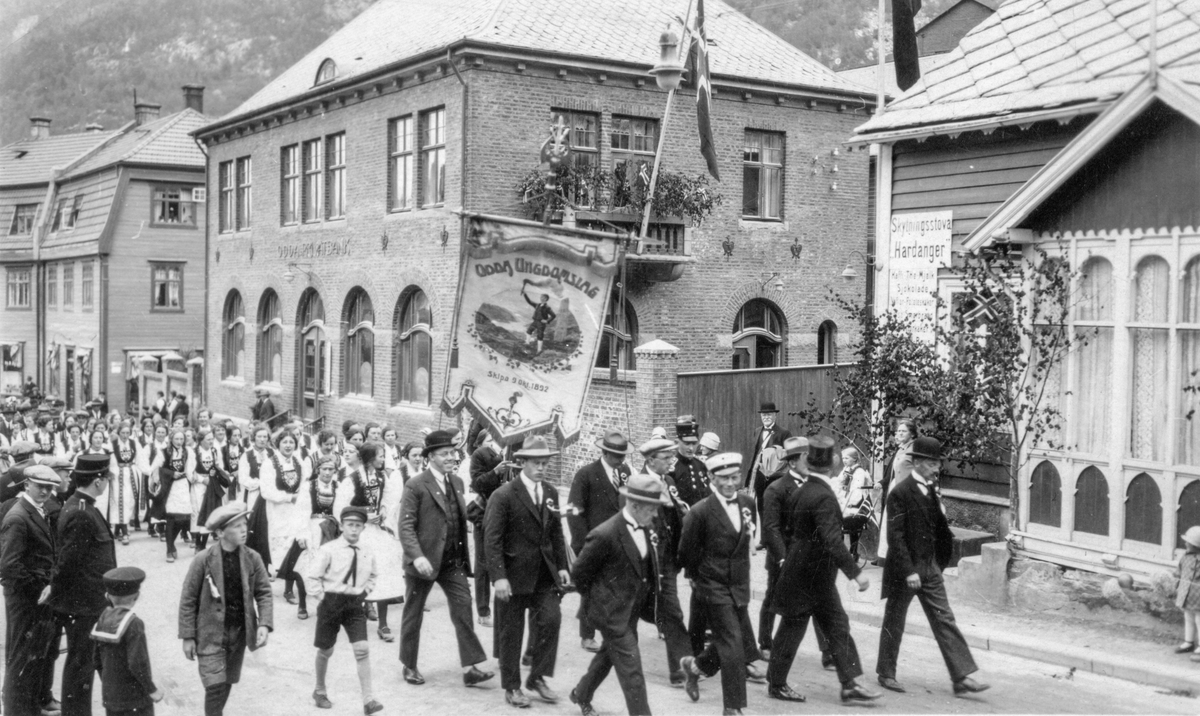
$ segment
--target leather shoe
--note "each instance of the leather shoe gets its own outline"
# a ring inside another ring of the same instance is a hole
[[[375,700],[373,700],[364,705],[364,712],[367,716],[382,711],[384,707],[381,703]]]
[[[403,667],[403,677],[406,682],[413,685],[421,685],[425,683],[425,679],[416,668]]]
[[[522,658],[522,666],[528,667],[532,665],[532,655],[528,653],[525,653]]]
[[[906,693],[905,689],[895,678],[891,677],[879,676],[878,679],[879,684],[884,688],[891,691],[899,693]]]
[[[289,604],[297,604],[298,601],[294,593],[289,591],[285,591],[283,595],[285,600]]]
[[[368,602],[365,607],[366,617],[368,621],[378,621],[377,609],[373,603]]]
[[[525,687],[536,693],[540,699],[548,703],[555,703],[559,701],[559,696],[552,690],[548,686],[542,678],[537,678],[539,679],[526,681]]]
[[[598,712],[593,708],[590,702],[580,702],[578,698],[577,689],[573,688],[569,694],[569,698],[571,702],[578,705],[581,712],[581,716],[599,716]]]
[[[766,683],[766,676],[754,663],[749,663],[745,665],[747,681],[754,683]]]
[[[332,708],[332,704],[325,693],[316,691],[313,691],[312,697],[317,707],[323,709],[328,709]]]
[[[760,648],[759,650],[762,660],[769,663],[771,654],[770,648]]]
[[[581,639],[581,648],[592,653],[597,653],[600,651],[600,647],[594,639],[588,638]]]
[[[960,695],[972,693],[977,693],[985,691],[990,688],[990,685],[978,682],[968,676],[958,681],[954,682],[953,686],[953,690],[956,695]]]
[[[531,705],[531,700],[519,689],[514,690],[509,690],[505,692],[505,699],[508,704],[518,708],[529,708]]]
[[[304,609],[300,609],[297,613],[297,619],[302,620],[307,620],[309,617],[309,613]]]
[[[686,676],[684,672],[680,671],[674,671],[670,676],[669,684],[671,688],[684,688],[686,681]]]
[[[493,622],[491,616],[480,616],[479,619],[479,624],[486,628],[493,628]]]
[[[686,656],[681,659],[680,664],[682,670],[686,678],[684,686],[686,692],[690,699],[694,702],[698,701],[700,697],[699,684],[699,670],[695,663],[695,658],[691,656]]]
[[[379,627],[377,630],[377,634],[382,641],[390,643],[394,641],[395,637],[389,627]]]
[[[773,685],[768,687],[768,694],[769,698],[785,701],[794,702],[805,702],[807,697],[795,691],[787,684],[777,686]]]
[[[850,686],[841,688],[840,697],[843,702],[856,701],[869,701],[877,699],[881,697],[882,693],[869,690],[864,686],[856,682],[852,682]]]
[[[742,716],[743,711],[742,713],[741,709],[736,709],[727,708],[723,709],[723,716]]]
[[[471,687],[486,681],[494,677],[494,673],[483,671],[472,665],[471,669],[463,673],[463,679],[464,683],[467,687]]]
[[[1195,642],[1184,642],[1175,648],[1174,653],[1177,654],[1190,653],[1195,650]]]
[[[822,652],[821,663],[823,669],[828,670],[836,670],[836,665],[833,657],[830,652],[826,651],[827,652]]]

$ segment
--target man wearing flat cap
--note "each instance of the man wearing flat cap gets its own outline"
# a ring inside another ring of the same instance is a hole
[[[763,516],[763,497],[766,489],[773,477],[762,472],[761,459],[763,451],[766,447],[782,446],[787,438],[792,437],[791,433],[778,425],[777,420],[779,411],[774,402],[762,402],[759,411],[761,426],[755,433],[753,441],[753,449],[746,479],[745,488],[753,487],[760,523]],[[764,547],[760,541],[759,548]]]
[[[24,492],[24,472],[29,467],[38,464],[36,457],[37,449],[37,443],[25,440],[15,440],[10,444],[9,451],[13,464],[5,474],[0,477],[0,503],[6,502],[18,496]]]
[[[574,554],[578,555],[589,532],[618,513],[620,506],[619,490],[629,478],[631,471],[626,462],[626,457],[634,451],[623,434],[615,430],[611,430],[594,443],[601,451],[598,459],[581,467],[574,476],[570,488],[567,518],[571,536],[571,547]],[[581,592],[581,601],[578,615],[581,647],[587,651],[595,653],[600,649],[595,640],[596,629],[588,620],[587,594]]]
[[[52,651],[58,652],[53,612],[47,602],[51,595],[51,581],[55,565],[57,543],[55,535],[46,518],[45,505],[61,481],[50,467],[35,465],[24,470],[24,491],[0,522],[0,581],[4,590],[7,628],[6,669],[4,682],[3,709],[6,714],[39,714],[42,709],[60,710],[61,706],[50,693],[53,677]]]
[[[592,696],[611,670],[615,668],[630,716],[650,714],[637,633],[639,619],[654,622],[657,600],[661,592],[660,550],[662,543],[652,525],[659,509],[667,500],[662,483],[645,473],[630,479],[619,491],[625,502],[620,511],[589,531],[572,568],[572,576],[581,593],[587,596],[589,621],[602,633],[603,645],[570,695],[571,701],[579,705],[583,716],[594,716],[596,712],[591,705]]]
[[[108,605],[105,596],[104,574],[117,567],[113,534],[104,515],[96,506],[96,500],[106,490],[109,474],[109,458],[102,454],[79,455],[72,479],[76,489],[63,507],[58,518],[58,554],[56,568],[52,578],[51,605],[56,613],[59,625],[66,633],[68,651],[62,678],[62,694],[63,716],[89,716],[92,712],[92,689],[95,669],[94,652],[90,634],[99,616]]]
[[[887,600],[882,624],[877,669],[880,684],[891,691],[904,692],[896,679],[898,654],[905,627],[907,611],[914,596],[920,601],[951,676],[953,693],[959,695],[981,692],[990,687],[970,677],[978,669],[950,608],[942,575],[952,556],[953,538],[941,501],[939,485],[942,453],[941,443],[934,438],[920,437],[911,442],[908,453],[913,463],[913,473],[889,491],[886,508],[889,551],[885,561],[881,597]]]
[[[523,685],[548,703],[557,702],[558,696],[544,680],[554,674],[561,621],[561,596],[570,579],[557,491],[544,483],[552,456],[559,455],[543,436],[530,436],[513,455],[521,464],[521,475],[497,489],[489,500],[485,517],[486,552],[496,597],[498,624],[498,657],[506,702],[515,707],[528,708],[531,702],[521,689],[521,649],[526,613],[530,612],[531,632],[534,636],[530,673]]]
[[[205,690],[205,716],[222,716],[233,685],[239,681],[246,647],[253,651],[266,645],[269,633],[273,627],[273,602],[270,582],[261,558],[255,551],[246,547],[248,509],[244,502],[233,501],[212,511],[204,526],[217,537],[216,543],[194,557],[184,581],[179,604],[179,633],[185,657],[198,662],[200,677]]]

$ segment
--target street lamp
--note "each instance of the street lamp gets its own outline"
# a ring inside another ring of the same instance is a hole
[[[874,257],[870,257],[857,250],[852,250],[851,257],[855,254],[861,257],[866,265],[873,268],[877,272],[882,270],[882,266],[878,266]],[[858,274],[852,263],[848,263],[846,267],[840,274],[845,281],[850,282],[857,278]]]
[[[659,44],[661,49],[660,62],[648,72],[655,77],[658,87],[665,91],[673,91],[679,88],[685,69],[680,57],[679,38],[674,32],[668,29],[661,35]]]
[[[307,268],[311,268],[311,264],[300,264],[292,262],[288,264],[282,277],[287,283],[291,284],[295,278],[295,273],[293,269],[305,274],[307,277],[311,278],[311,272],[304,269]],[[306,268],[301,268],[302,265]]]

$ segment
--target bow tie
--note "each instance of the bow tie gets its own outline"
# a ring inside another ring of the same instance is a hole
[[[731,498],[733,499],[722,500],[728,505],[733,506],[737,506],[738,502],[736,498]]]

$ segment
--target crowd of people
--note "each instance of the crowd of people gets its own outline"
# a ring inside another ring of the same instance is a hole
[[[223,714],[247,652],[266,646],[280,599],[306,621],[314,604],[314,706],[333,706],[325,676],[339,633],[345,633],[356,661],[364,713],[383,710],[372,690],[369,623],[381,641],[394,642],[388,607],[402,604],[399,631],[402,678],[414,687],[425,683],[418,661],[427,597],[436,583],[446,596],[466,688],[495,678],[475,626],[493,630],[492,648],[507,704],[520,708],[561,701],[550,685],[559,648],[564,593],[579,591],[579,646],[595,656],[568,696],[584,716],[595,714],[591,697],[610,671],[615,671],[630,714],[650,714],[636,625],[651,622],[664,643],[671,683],[697,702],[703,677],[720,677],[723,709],[732,714],[747,706],[747,682],[765,683],[769,699],[805,701],[786,679],[811,619],[825,666],[836,670],[843,702],[870,701],[882,696],[868,687],[836,585],[838,570],[865,591],[861,536],[879,531],[886,609],[877,668],[878,684],[901,693],[896,664],[908,604],[919,598],[945,656],[955,694],[982,692],[969,650],[954,622],[941,580],[951,540],[939,495],[940,445],[903,420],[881,492],[852,444],[839,447],[826,436],[793,437],[777,424],[775,405],[763,403],[751,458],[721,449],[721,439],[686,415],[637,446],[612,429],[594,443],[599,455],[573,475],[566,502],[546,480],[559,453],[542,435],[505,448],[477,424],[469,431],[428,430],[408,441],[391,425],[353,421],[312,435],[300,421],[282,424],[261,394],[249,420],[216,420],[209,410],[179,410],[185,401],[173,397],[141,420],[119,416],[97,400],[76,414],[54,403],[10,400],[0,405],[0,569],[8,623],[3,705],[6,715],[91,714],[93,678],[99,666],[108,714],[151,714],[162,692],[153,684],[143,628],[132,612],[145,572],[117,566],[120,547],[141,531],[162,543],[166,562],[178,560],[181,540],[194,554],[180,589],[179,635],[186,659],[197,661],[207,716]],[[751,561],[763,551],[769,583],[756,630],[749,613]],[[68,642],[59,702],[52,689],[61,636]],[[692,586],[686,618],[678,593],[681,574]]]

